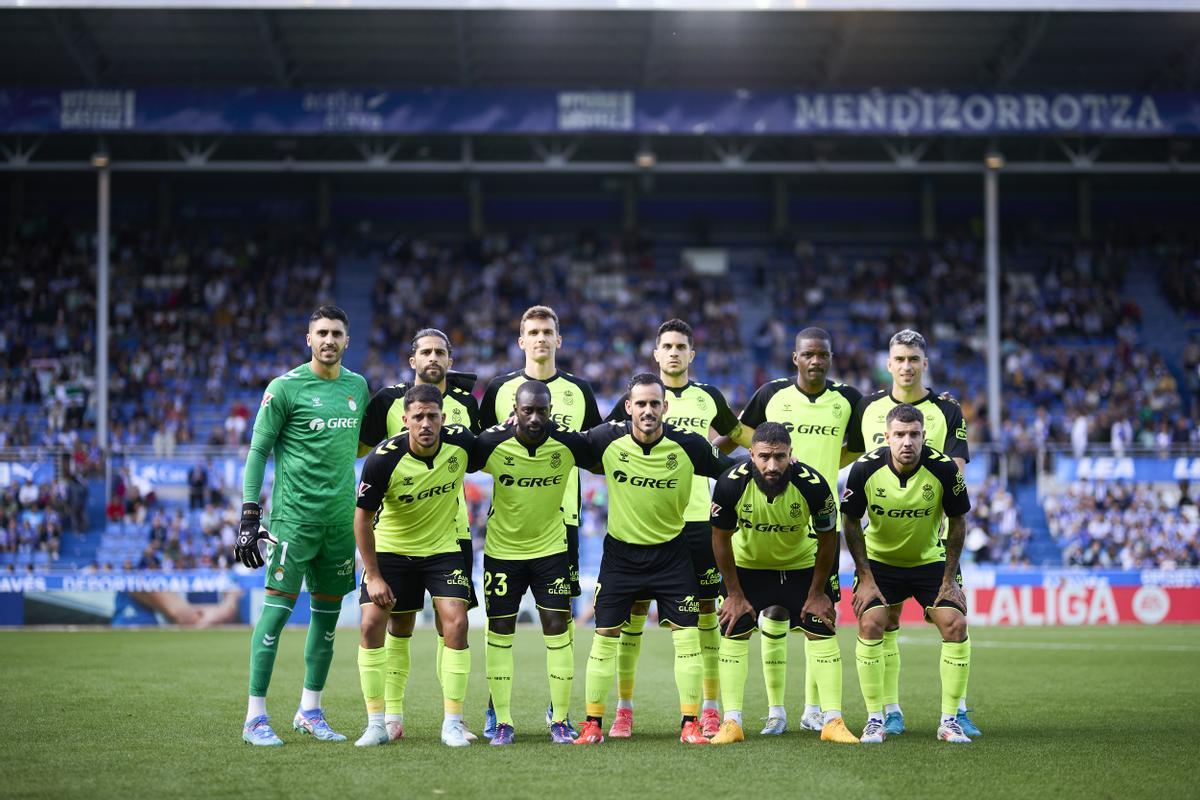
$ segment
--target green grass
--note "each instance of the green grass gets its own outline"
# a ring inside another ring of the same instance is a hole
[[[821,744],[812,733],[797,731],[776,739],[756,735],[765,702],[755,643],[746,691],[747,743],[721,748],[686,747],[677,743],[677,704],[668,634],[647,630],[639,672],[635,738],[588,748],[550,745],[543,720],[547,694],[540,632],[525,629],[517,636],[514,702],[517,743],[503,751],[479,745],[453,752],[438,740],[441,705],[433,670],[432,632],[417,632],[404,742],[367,750],[315,742],[290,730],[302,676],[303,631],[284,633],[269,704],[286,747],[260,750],[241,743],[249,631],[0,632],[0,673],[7,716],[0,776],[0,797],[490,797],[494,798],[734,796],[913,797],[1101,797],[1194,796],[1195,741],[1189,735],[1200,708],[1200,625],[1152,628],[976,629],[970,696],[983,737],[967,747],[935,742],[938,696],[936,637],[931,630],[904,630],[902,694],[910,733],[870,748]],[[354,633],[342,631],[326,697],[327,712],[335,727],[354,738],[365,721],[358,684]],[[851,632],[842,633],[846,716],[853,730],[860,730],[865,714],[855,675]],[[478,733],[486,694],[479,634],[475,632],[467,721]],[[795,720],[803,703],[801,639],[792,636],[788,705]],[[581,718],[588,631],[580,631],[574,699],[575,719]]]

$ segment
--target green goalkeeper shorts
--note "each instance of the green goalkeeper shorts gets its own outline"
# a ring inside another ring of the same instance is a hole
[[[309,593],[342,596],[356,589],[354,569],[355,540],[352,525],[334,526],[321,526],[276,522],[269,528],[271,536],[279,542],[271,548],[266,571],[266,587],[287,594],[298,594],[305,582]]]

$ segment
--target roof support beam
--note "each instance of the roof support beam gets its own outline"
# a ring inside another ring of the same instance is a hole
[[[830,87],[837,84],[849,55],[853,50],[853,42],[861,25],[862,17],[860,13],[838,14],[833,33],[825,50],[819,70],[818,85],[824,87]]]
[[[254,12],[254,20],[273,72],[277,85],[281,88],[293,88],[295,68],[288,56],[276,23],[273,16],[262,10],[258,10]]]
[[[459,76],[459,86],[468,87],[472,85],[472,68],[468,44],[466,13],[462,10],[456,10],[454,14],[455,39],[457,55],[457,61]]]
[[[984,63],[980,71],[982,79],[997,89],[1005,88],[1016,78],[1027,62],[1046,32],[1050,19],[1050,13],[1041,12],[1022,15],[1006,36],[997,49]]]
[[[57,38],[71,59],[79,69],[86,83],[91,86],[97,85],[102,78],[107,65],[90,33],[87,29],[78,13],[73,11],[61,11],[48,13],[48,21]]]

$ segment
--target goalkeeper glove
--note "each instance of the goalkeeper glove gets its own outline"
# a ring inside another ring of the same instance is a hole
[[[243,503],[242,518],[240,529],[235,541],[235,556],[242,564],[251,569],[256,569],[264,565],[264,561],[258,547],[258,542],[263,539],[274,542],[267,532],[260,528],[261,520],[261,507],[256,503]]]

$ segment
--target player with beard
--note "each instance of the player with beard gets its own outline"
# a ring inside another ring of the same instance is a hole
[[[723,636],[719,652],[724,720],[712,744],[743,742],[742,703],[747,670],[748,639],[756,627],[758,608],[779,607],[790,613],[789,627],[804,631],[813,655],[811,664],[825,718],[821,733],[822,741],[857,744],[859,739],[847,729],[841,715],[842,666],[835,628],[835,605],[840,596],[836,571],[838,549],[837,508],[831,489],[819,473],[804,463],[792,461],[791,436],[781,423],[765,422],[757,427],[752,440],[750,461],[731,468],[717,482],[712,498],[712,546],[728,592],[719,614]]]

